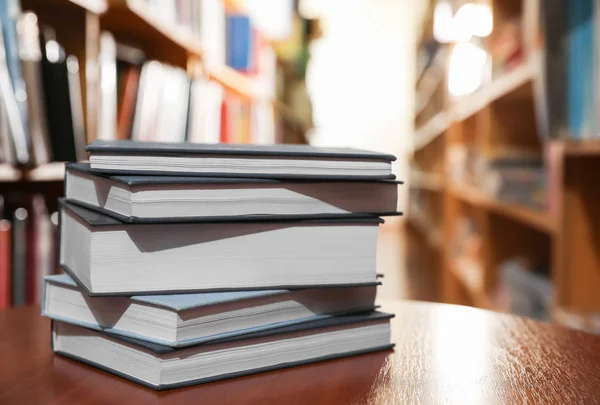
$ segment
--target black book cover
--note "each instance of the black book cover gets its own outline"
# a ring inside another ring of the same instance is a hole
[[[202,155],[241,156],[266,156],[299,157],[326,159],[344,158],[365,160],[396,161],[396,156],[368,151],[346,148],[323,148],[306,145],[285,144],[279,145],[261,145],[211,144],[177,143],[143,142],[124,140],[96,140],[87,146],[86,150],[91,153],[114,154],[133,154],[155,156]]]
[[[56,41],[54,29],[43,25],[40,29],[40,45],[42,52],[42,74],[46,111],[53,157],[54,161],[72,161],[77,160],[77,148],[75,135],[69,86],[69,76],[64,49]]]

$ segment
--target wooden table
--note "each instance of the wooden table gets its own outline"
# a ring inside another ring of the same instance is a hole
[[[515,317],[459,306],[411,302],[391,302],[384,305],[384,310],[397,313],[392,328],[395,351],[376,353],[175,390],[156,392],[112,375],[51,353],[49,342],[49,322],[39,316],[39,308],[24,308],[0,313],[0,404],[160,404],[294,404],[298,403],[323,404],[480,404],[527,403],[584,404],[600,403],[600,337]]]

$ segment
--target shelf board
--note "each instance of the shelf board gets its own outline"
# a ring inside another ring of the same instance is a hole
[[[61,162],[54,162],[50,163],[44,164],[32,169],[19,169],[9,165],[0,165],[0,182],[6,183],[7,182],[17,182],[21,181],[30,182],[46,182],[61,181],[64,179],[65,171],[65,163]]]
[[[414,151],[421,149],[447,130],[452,121],[450,116],[445,110],[436,115],[421,127],[416,130],[415,135],[415,143],[412,151]]]
[[[590,141],[572,142],[564,142],[566,148],[564,148],[566,156],[600,156],[600,140],[588,140]],[[562,142],[561,140],[557,142]]]
[[[101,14],[107,11],[108,7],[108,2],[105,0],[22,0],[22,6],[23,10],[33,9],[33,11],[39,10],[41,8],[50,8],[58,13],[66,7],[74,7],[96,14]]]
[[[429,190],[434,191],[438,191],[442,190],[444,185],[442,176],[436,173],[430,173],[416,170],[412,170],[410,176],[410,187],[416,188],[420,188]]]
[[[455,102],[451,108],[453,121],[462,121],[470,117],[491,103],[512,93],[519,88],[533,79],[539,70],[539,62],[537,54],[533,55],[521,64],[498,78],[493,80],[490,84]]]
[[[470,186],[462,186],[454,185],[450,187],[451,192],[458,198],[473,205],[483,207],[495,213],[529,226],[541,231],[552,234],[557,230],[556,222],[548,213],[540,211],[514,203],[499,200]]]
[[[190,56],[200,59],[202,57],[203,49],[200,39],[194,35],[185,27],[172,24],[163,20],[142,0],[109,0],[109,7],[106,13],[101,15],[101,29],[107,29],[113,33],[118,41],[141,47],[149,58],[164,61],[187,69],[187,61]]]
[[[79,7],[95,14],[101,14],[105,12],[108,8],[108,4],[107,4],[106,0],[67,0],[71,3]]]
[[[498,78],[494,80],[488,85],[473,93],[458,100],[448,109],[437,114],[425,124],[415,131],[415,141],[413,152],[424,147],[441,134],[445,132],[454,121],[462,121],[470,117],[491,103],[504,97],[510,94],[532,80],[536,75],[539,69],[540,63],[540,56],[535,53],[519,66]]]

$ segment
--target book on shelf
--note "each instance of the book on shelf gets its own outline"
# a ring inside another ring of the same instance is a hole
[[[187,131],[187,141],[193,143],[219,143],[221,139],[221,111],[225,96],[225,92],[222,86],[217,82],[200,77],[192,81],[190,93],[190,104]]]
[[[118,108],[117,128],[116,139],[130,139],[133,125],[135,108],[139,86],[141,69],[139,66],[133,65],[129,65],[121,70],[122,78],[122,84],[119,89]]]
[[[294,324],[322,319],[338,315],[373,311],[377,286],[329,288],[296,290],[275,290],[245,291],[121,297],[88,297],[67,274],[46,276],[42,314],[56,320],[66,320],[71,323],[106,332],[110,334],[130,337],[173,347],[184,347],[196,344],[211,342],[255,332],[275,329]]]
[[[596,6],[594,0],[566,1],[566,12],[568,35],[567,82],[568,88],[567,97],[568,119],[570,136],[576,139],[586,139],[597,136],[594,120],[595,110],[594,106],[595,100],[595,93],[594,79],[596,72],[594,65],[595,50],[594,39],[594,15]]]
[[[0,52],[0,85],[3,115],[6,121],[4,125],[6,132],[2,135],[3,139],[3,146],[7,147],[5,155],[6,162],[13,164],[26,165],[30,163],[30,141],[26,123],[23,119],[22,112],[23,105],[17,101],[16,95],[9,68],[10,62],[8,56],[9,48],[6,43],[4,28],[0,31],[0,49],[6,49],[6,52]],[[5,19],[6,10],[0,11],[0,16]],[[7,2],[1,3],[6,6]]]
[[[391,171],[391,162],[396,159],[393,155],[347,148],[322,148],[305,145],[236,145],[218,144],[214,145],[119,141],[104,141],[96,140],[85,148],[90,154],[91,169],[95,172],[118,173],[134,173],[147,175],[156,174],[205,175],[229,177],[278,178],[325,178],[382,180],[395,178]]]
[[[42,55],[39,39],[39,31],[37,17],[34,13],[26,12],[19,17],[17,24],[17,30],[19,37],[19,54],[21,59],[23,74],[25,81],[27,93],[28,117],[29,130],[31,139],[32,157],[35,164],[38,165],[46,163],[52,159],[48,125],[46,115],[46,109],[43,90],[42,73],[41,67]]]
[[[341,316],[304,323],[211,343],[176,349],[131,338],[115,337],[86,328],[58,321],[52,323],[52,347],[54,352],[94,366],[154,389],[167,389],[236,377],[353,355],[391,349],[390,332],[390,319],[394,315],[378,312],[372,312],[367,314]]]
[[[10,99],[8,111],[11,120],[16,119],[15,114],[15,106],[21,124],[17,126],[13,121],[14,128],[13,139],[16,152],[17,162],[21,164],[29,164],[31,159],[30,154],[31,141],[29,132],[27,102],[27,96],[26,85],[19,54],[19,44],[17,30],[17,21],[22,13],[21,8],[20,0],[7,0],[0,3],[0,21],[2,28],[2,34],[3,40],[0,49],[4,50],[2,57],[4,60],[10,81],[10,86],[3,86],[3,95],[6,99]],[[3,65],[0,69],[4,69]]]
[[[11,260],[12,254],[12,244],[11,246],[12,238],[12,225],[10,221],[5,219],[0,219],[0,310],[9,309],[12,305],[12,296],[11,292],[12,288],[12,264]]]
[[[255,68],[255,41],[252,25],[249,16],[235,13],[229,13],[226,17],[226,47],[227,65],[232,68],[239,71],[249,73],[253,72]]]
[[[103,31],[100,36],[99,66],[100,70],[100,83],[98,123],[98,139],[114,139],[117,126],[117,45],[114,36],[109,32]]]
[[[79,83],[79,71],[76,57],[66,55],[64,49],[56,40],[55,30],[47,26],[41,26],[40,31],[40,38],[42,53],[42,74],[44,86],[44,94],[53,158],[57,161],[71,161],[83,159],[85,155],[85,132],[83,126],[83,112],[81,91]]]
[[[145,294],[171,292],[315,287],[332,285],[346,286],[376,283],[375,258],[379,219],[372,216],[357,218],[285,221],[270,220],[251,222],[168,223],[128,224],[91,210],[63,201],[60,211],[60,266],[76,280],[91,295]]]
[[[131,223],[215,220],[223,219],[234,220],[324,218],[346,218],[352,215],[397,215],[398,185],[402,182],[392,181],[334,181],[328,180],[314,181],[306,180],[300,181],[257,179],[241,179],[210,177],[99,175],[92,173],[88,163],[72,163],[67,165],[65,181],[65,194],[68,201],[93,209],[122,221]]]

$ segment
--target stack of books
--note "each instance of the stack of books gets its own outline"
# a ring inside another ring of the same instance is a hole
[[[66,174],[66,198],[59,202],[59,261],[66,274],[46,277],[42,313],[53,319],[52,344],[54,352],[89,364],[155,389],[173,388],[391,348],[389,314],[375,311],[377,234],[382,215],[397,215],[398,183],[390,172],[394,156],[356,150],[315,148],[301,145],[258,146],[140,143],[129,141],[97,141],[87,146],[91,162],[68,164]]]

